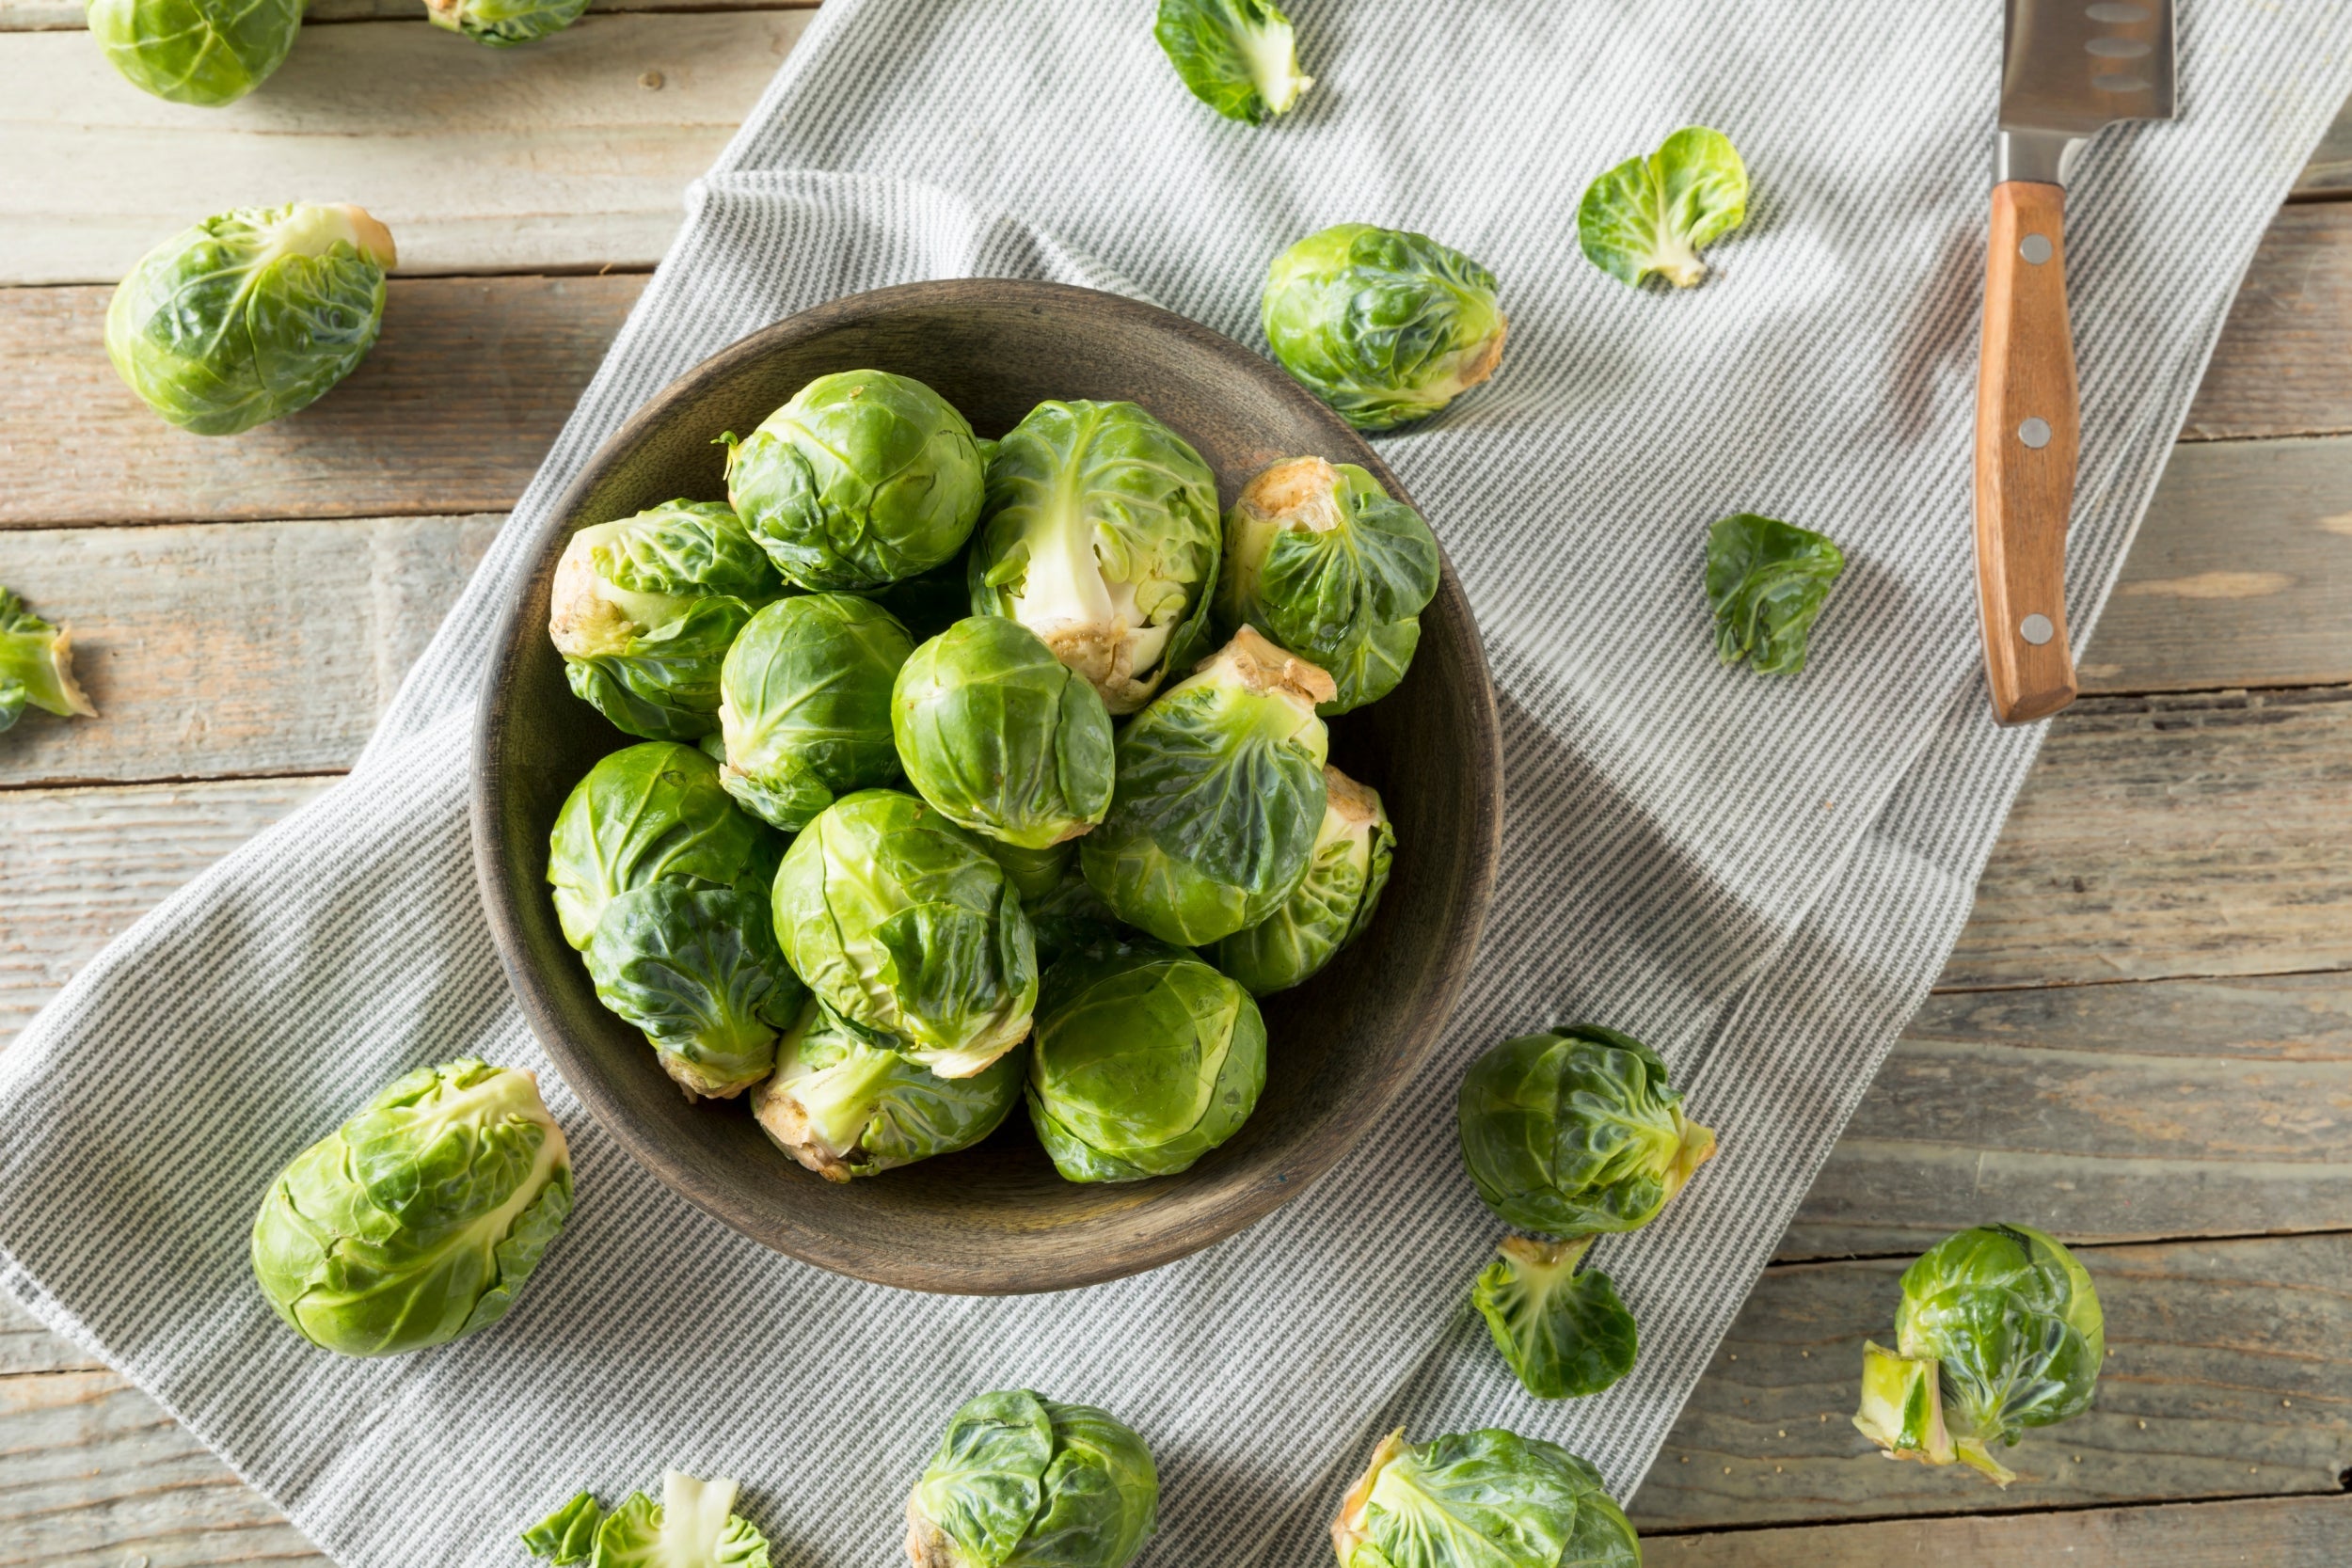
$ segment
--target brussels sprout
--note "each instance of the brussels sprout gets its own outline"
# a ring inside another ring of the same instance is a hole
[[[664,1472],[662,1502],[657,1503],[644,1493],[633,1493],[609,1514],[602,1513],[592,1495],[581,1493],[522,1537],[532,1556],[550,1559],[559,1566],[586,1560],[595,1568],[770,1568],[770,1545],[756,1528],[732,1512],[739,1487],[731,1478],[707,1481],[675,1471]]]
[[[521,1532],[521,1540],[532,1556],[549,1560],[559,1568],[591,1560],[596,1532],[605,1515],[594,1494],[582,1490],[538,1524]]]
[[[1379,431],[1435,413],[1467,389],[1490,378],[1500,362],[1508,323],[1498,306],[1496,278],[1478,262],[1422,234],[1343,223],[1300,240],[1272,261],[1262,301],[1262,323],[1274,355],[1286,370],[1359,430]]]
[[[297,204],[273,209],[241,209],[206,219],[151,249],[117,288],[104,327],[107,351],[120,377],[167,421],[199,435],[232,435],[309,405],[354,371],[376,340],[385,299],[385,273],[396,263],[394,243],[386,228],[357,206]]]
[[[342,1128],[300,1154],[270,1186],[252,1228],[251,1261],[258,1283],[276,1313],[309,1341],[342,1355],[394,1354],[438,1344],[493,1323],[510,1308],[570,1212],[574,1187],[565,1137],[542,1102],[532,1074],[467,1059],[411,1071],[389,1085]]]
[[[1690,126],[1670,135],[1656,153],[1629,160],[1596,179],[1582,196],[1577,219],[1583,255],[1601,270],[1631,286],[1655,273],[1680,289],[1694,286],[1708,274],[1698,249],[1741,223],[1749,186],[1743,163],[1726,137],[1709,129]]]
[[[87,26],[115,69],[128,81],[151,94],[171,102],[211,107],[226,105],[249,93],[279,67],[294,43],[304,14],[304,0],[87,0]]]
[[[772,890],[776,930],[787,960],[811,989],[848,1021],[873,1034],[896,1036],[907,1056],[946,1079],[977,1076],[1028,1035],[1038,985],[1032,933],[1006,873],[972,835],[914,797],[883,789],[846,796],[809,823],[786,853]]]
[[[428,18],[434,24],[492,47],[506,47],[529,42],[564,29],[579,20],[587,8],[588,0],[425,0]]]
[[[1763,673],[1797,673],[1804,667],[1809,633],[1845,563],[1841,550],[1822,534],[1751,513],[1724,517],[1709,528],[1705,583],[1716,618],[1716,641],[1720,659],[1726,664],[1753,655],[1753,669]]]
[[[1101,820],[1110,805],[1114,768],[1112,723],[1098,692],[1030,630],[1010,619],[993,615],[969,617],[917,649],[898,672],[890,705],[891,729],[910,781],[928,801],[954,822],[1022,850],[1041,851],[1083,834]],[[1043,879],[1046,889],[1058,879],[1057,864]]]
[[[1588,1463],[1554,1444],[1493,1428],[1410,1445],[1400,1429],[1377,1445],[1365,1470],[1347,1494],[1332,1525],[1332,1539],[1341,1568],[1640,1568],[1638,1537]]]
[[[1189,91],[1224,117],[1254,125],[1289,111],[1314,81],[1299,71],[1290,20],[1268,0],[1159,0],[1154,35]]]
[[[1068,841],[1036,850],[981,835],[980,844],[1002,867],[1025,908],[1055,893],[1075,867],[1075,843]]]
[[[1439,582],[1439,550],[1433,532],[1413,509],[1390,498],[1368,470],[1304,456],[1287,460],[1262,472],[1247,484],[1227,518],[1224,561],[1214,608],[1220,626],[1252,626],[1280,645],[1315,663],[1332,675],[1338,695],[1318,708],[1327,718],[1384,697],[1402,680],[1420,640],[1419,613],[1434,596]]]
[[[1687,1119],[1661,1059],[1638,1040],[1597,1024],[1576,1024],[1553,1033],[1516,1037],[1489,1050],[1470,1066],[1458,1093],[1458,1132],[1465,1163],[1483,1201],[1511,1226],[1562,1237],[1632,1230],[1650,1222],[1716,1148],[1712,1132]]]
[[[73,677],[71,631],[55,626],[31,611],[14,592],[0,586],[0,733],[11,728],[28,705],[61,717],[96,717],[96,710]]]
[[[893,783],[900,768],[891,732],[891,686],[914,646],[903,626],[869,600],[848,594],[814,594],[782,599],[755,614],[724,656],[718,713],[724,738],[721,782],[746,808],[778,827],[796,832],[842,794]]]
[[[1141,407],[1128,403],[1041,403],[1005,437],[990,468],[985,519],[977,534],[968,565],[973,613],[1009,616],[1038,633],[1057,658],[1089,679],[1113,716],[1132,713],[1148,702],[1168,672],[1185,670],[1203,652],[1222,537],[1214,474],[1190,445]]]
[[[1081,841],[1080,859],[1087,879],[1120,919],[1169,942],[1206,944],[1271,917],[1305,879],[1327,805],[1324,766],[1328,737],[1314,706],[1333,694],[1327,674],[1286,654],[1245,626],[1223,650],[1139,715],[1116,740],[1117,776],[1112,809],[1100,828]]]
[[[1038,895],[1024,895],[1024,909],[1030,921],[1041,969],[1073,952],[1103,940],[1126,940],[1139,935],[1122,924],[1089,883],[1073,859],[1054,887]]]
[[[599,999],[608,1008],[645,1034],[665,1071],[692,1099],[732,1099],[769,1074],[775,1067],[777,1022],[791,1022],[807,991],[781,958],[771,927],[766,887],[701,888],[686,881],[661,880],[623,891],[607,904],[583,954]]]
[[[619,520],[584,528],[573,535],[558,563],[551,590],[549,630],[572,689],[625,732],[653,739],[693,740],[717,728],[722,661],[756,608],[783,591],[773,567],[724,504],[677,499]]]
[[[1895,1457],[1946,1465],[1957,1458],[2005,1486],[2016,1477],[1991,1453],[1992,1445],[2015,1446],[2025,1430],[2066,1420],[2090,1407],[2105,1353],[2103,1312],[2092,1281],[2064,1245],[2023,1225],[1994,1225],[1955,1233],[1907,1268],[1896,1321],[1899,1354],[1867,1343],[1863,1401],[1854,1424]]]
[[[985,470],[971,428],[961,415],[922,382],[866,369],[823,376],[808,384],[744,440],[726,435],[729,500],[787,578],[811,591],[874,590],[943,565],[962,549],[980,514]]]
[[[1124,1181],[1180,1173],[1232,1136],[1250,1116],[1264,1084],[1267,1038],[1257,1005],[1242,988],[1188,952],[1147,941],[1098,943],[1058,960],[1041,984],[1026,1099],[1032,1124],[1060,1174],[1072,1181]]]
[[[757,882],[775,866],[773,840],[756,821],[738,809],[720,785],[717,766],[700,752],[675,743],[647,742],[606,755],[575,787],[558,815],[551,835],[548,878],[564,937],[577,949],[586,949],[609,903],[621,892],[662,879],[684,879],[691,885],[723,886]]]
[[[1597,1393],[1617,1382],[1635,1363],[1638,1341],[1637,1325],[1606,1274],[1578,1267],[1595,1239],[1588,1235],[1563,1242],[1512,1236],[1500,1243],[1501,1258],[1481,1272],[1473,1286],[1472,1303],[1486,1323],[1493,1341],[1524,1387],[1537,1398],[1556,1399]]]
[[[1394,845],[1394,832],[1377,793],[1327,765],[1324,769],[1327,805],[1306,874],[1294,892],[1266,918],[1216,942],[1209,954],[1218,968],[1260,997],[1298,985],[1320,971],[1370,924],[1389,878]]]
[[[1155,1528],[1159,1483],[1151,1451],[1136,1433],[1101,1408],[1051,1402],[1025,1389],[978,1395],[956,1412],[908,1502],[907,1553],[916,1568],[1124,1568]]]
[[[993,1132],[1020,1096],[1024,1061],[1016,1049],[971,1078],[946,1079],[910,1059],[894,1037],[870,1038],[813,996],[777,1044],[775,1072],[754,1092],[753,1114],[774,1143],[807,1169],[840,1183],[973,1146]]]

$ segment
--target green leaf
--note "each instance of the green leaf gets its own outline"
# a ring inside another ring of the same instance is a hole
[[[726,652],[720,685],[719,719],[725,736],[724,788],[760,816],[786,831],[798,831],[839,796],[895,783],[901,766],[892,736],[891,691],[914,645],[905,629],[889,612],[865,597],[831,593],[798,595],[771,604],[753,617]]]
[[[623,732],[657,740],[694,740],[719,727],[723,666],[729,649],[754,615],[750,604],[728,595],[690,599],[674,618],[621,643],[613,652],[588,657],[565,657],[567,681],[575,694],[593,705]]]
[[[1631,286],[1655,274],[1684,289],[1701,281],[1708,272],[1698,251],[1743,220],[1748,191],[1747,174],[1737,151],[1720,132],[1691,126],[1673,134],[1654,155],[1628,161],[1595,180],[1581,198],[1578,217],[1581,249],[1596,266]]]
[[[559,1568],[588,1560],[593,1549],[595,1536],[603,1517],[603,1511],[594,1495],[582,1490],[538,1524],[521,1532],[521,1540],[532,1557],[548,1560]]]
[[[1486,1322],[1494,1343],[1523,1386],[1535,1398],[1557,1399],[1595,1394],[1615,1384],[1633,1366],[1639,1342],[1635,1320],[1621,1303],[1608,1275],[1578,1267],[1593,1238],[1556,1243],[1512,1236],[1500,1243],[1501,1258],[1482,1271],[1473,1287],[1472,1303]]]
[[[568,27],[584,13],[589,0],[426,0],[427,18],[439,27],[459,33],[487,46],[501,48],[530,42]]]
[[[634,1493],[607,1516],[597,1531],[591,1568],[770,1568],[771,1555],[765,1537],[747,1520],[730,1512],[739,1489],[734,1480],[704,1481],[674,1471],[664,1473],[663,1500],[658,1504],[644,1493]]]
[[[1044,1499],[1043,1479],[1054,1454],[1053,1424],[1043,1402],[1034,1394],[1018,1390],[979,1395],[957,1410],[914,1492],[909,1513],[921,1524],[928,1523],[952,1541],[970,1568],[999,1568],[1014,1555]]]
[[[27,705],[59,716],[95,717],[95,709],[78,685],[72,673],[71,634],[32,612],[13,592],[0,586],[0,733],[11,727]]]
[[[1755,514],[1739,514],[1719,520],[1709,528],[1705,583],[1714,610],[1718,656],[1724,664],[1751,657],[1754,669],[1762,673],[1793,673],[1804,668],[1810,631],[1845,563],[1841,550],[1824,535]]]
[[[724,594],[762,604],[784,592],[774,567],[730,508],[723,503],[675,499],[614,523],[581,531],[594,574],[626,593],[687,596]]]
[[[812,995],[777,1044],[775,1073],[753,1093],[753,1112],[772,1141],[803,1164],[832,1180],[844,1181],[971,1147],[995,1131],[1019,1097],[1026,1061],[1018,1048],[970,1077],[947,1080],[909,1058],[895,1037],[870,1037]]]
[[[1639,1543],[1590,1465],[1555,1445],[1495,1428],[1410,1445],[1392,1438],[1376,1451],[1372,1467],[1351,1494],[1334,1532],[1344,1568],[1639,1568]]]
[[[1367,927],[1375,911],[1391,869],[1395,834],[1378,794],[1326,765],[1327,807],[1308,871],[1295,891],[1266,919],[1217,942],[1209,954],[1218,967],[1259,997],[1300,984],[1319,972]]]
[[[255,88],[279,67],[294,40],[305,10],[301,0],[94,0],[86,8],[87,26],[109,61],[127,81],[154,96],[176,103],[215,108],[236,101]]]
[[[1298,70],[1292,26],[1286,16],[1267,0],[1160,0],[1154,34],[1185,86],[1196,97],[1226,118],[1255,125],[1291,109],[1300,94],[1314,84]]]
[[[766,889],[703,888],[678,880],[663,880],[621,892],[606,907],[583,954],[599,999],[608,1008],[648,1036],[665,1070],[692,1098],[731,1098],[768,1075],[773,1068],[775,1031],[767,1015],[796,1012],[804,989],[784,962],[771,932]]]
[[[1500,362],[1506,327],[1494,276],[1471,259],[1422,234],[1343,223],[1302,239],[1274,260],[1262,298],[1262,323],[1274,355],[1288,372],[1359,430],[1378,431],[1434,414],[1465,390],[1488,379]]]
[[[622,891],[670,878],[728,887],[774,850],[766,829],[736,806],[720,784],[717,764],[696,749],[670,742],[648,742],[616,751],[600,760],[570,793],[551,830],[548,878],[565,937],[575,948],[586,948],[607,904]]]

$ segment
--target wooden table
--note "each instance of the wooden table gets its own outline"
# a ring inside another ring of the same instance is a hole
[[[2056,722],[1935,996],[1904,1036],[1633,1504],[1653,1564],[2224,1563],[2343,1568],[2352,1555],[2352,120],[2315,162],[2266,241],[2083,671],[2088,695]],[[75,628],[102,722],[68,725],[33,713],[0,743],[0,1042],[8,1038],[91,951],[209,861],[329,784],[345,766],[538,461],[677,222],[680,187],[711,158],[808,21],[803,8],[703,9],[709,0],[634,0],[531,48],[493,53],[427,27],[410,0],[320,0],[291,60],[260,96],[219,113],[163,105],[118,83],[79,32],[80,0],[0,0],[0,579]],[[230,441],[171,433],[119,386],[98,345],[109,286],[142,248],[200,213],[295,196],[361,201],[392,225],[403,250],[381,347],[346,386],[310,411]],[[2014,1488],[1878,1460],[1850,1426],[1861,1338],[1887,1330],[1902,1262],[1945,1231],[1997,1216],[2026,1220],[2078,1243],[2103,1291],[2114,1348],[2093,1413],[2026,1447]],[[0,1307],[0,1564],[120,1568],[313,1559],[307,1544],[139,1393],[18,1315]]]

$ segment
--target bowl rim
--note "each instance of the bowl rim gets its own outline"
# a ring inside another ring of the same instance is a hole
[[[1149,1241],[1029,1272],[1018,1281],[942,1283],[901,1257],[801,1223],[777,1229],[740,1212],[730,1194],[671,1161],[661,1137],[638,1125],[587,1048],[574,1044],[532,957],[505,867],[511,850],[499,809],[507,778],[499,756],[515,670],[538,628],[521,624],[529,592],[513,595],[502,607],[485,660],[469,742],[469,820],[477,886],[499,958],[521,1014],[565,1084],[602,1130],[658,1181],[712,1217],[768,1248],[837,1274],[899,1289],[962,1295],[1028,1294],[1076,1288],[1158,1269],[1245,1229],[1311,1188],[1364,1138],[1426,1062],[1459,1004],[1476,956],[1500,865],[1504,794],[1498,703],[1483,641],[1458,578],[1440,543],[1440,598],[1466,630],[1476,680],[1464,714],[1488,788],[1475,793],[1468,893],[1440,939],[1446,952],[1418,1022],[1366,1074],[1351,1116],[1327,1115],[1285,1154],[1286,1180],[1240,1184],[1184,1223],[1168,1226]],[[721,349],[654,392],[595,450],[520,548],[522,583],[540,573],[584,502],[682,403],[746,364],[802,341],[912,308],[1023,308],[1076,302],[1184,338],[1326,425],[1330,440],[1409,505],[1408,494],[1363,436],[1268,358],[1189,318],[1132,297],[1072,285],[1008,278],[951,278],[895,285],[836,297],[756,329]]]

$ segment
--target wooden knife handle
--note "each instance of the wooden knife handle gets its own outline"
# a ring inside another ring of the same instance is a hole
[[[2065,548],[2079,443],[2077,388],[2064,285],[2064,189],[2054,184],[2010,181],[1994,187],[1976,436],[1976,540],[1982,636],[1994,718],[2004,725],[2039,720],[2067,705],[2077,694],[2063,603]]]

